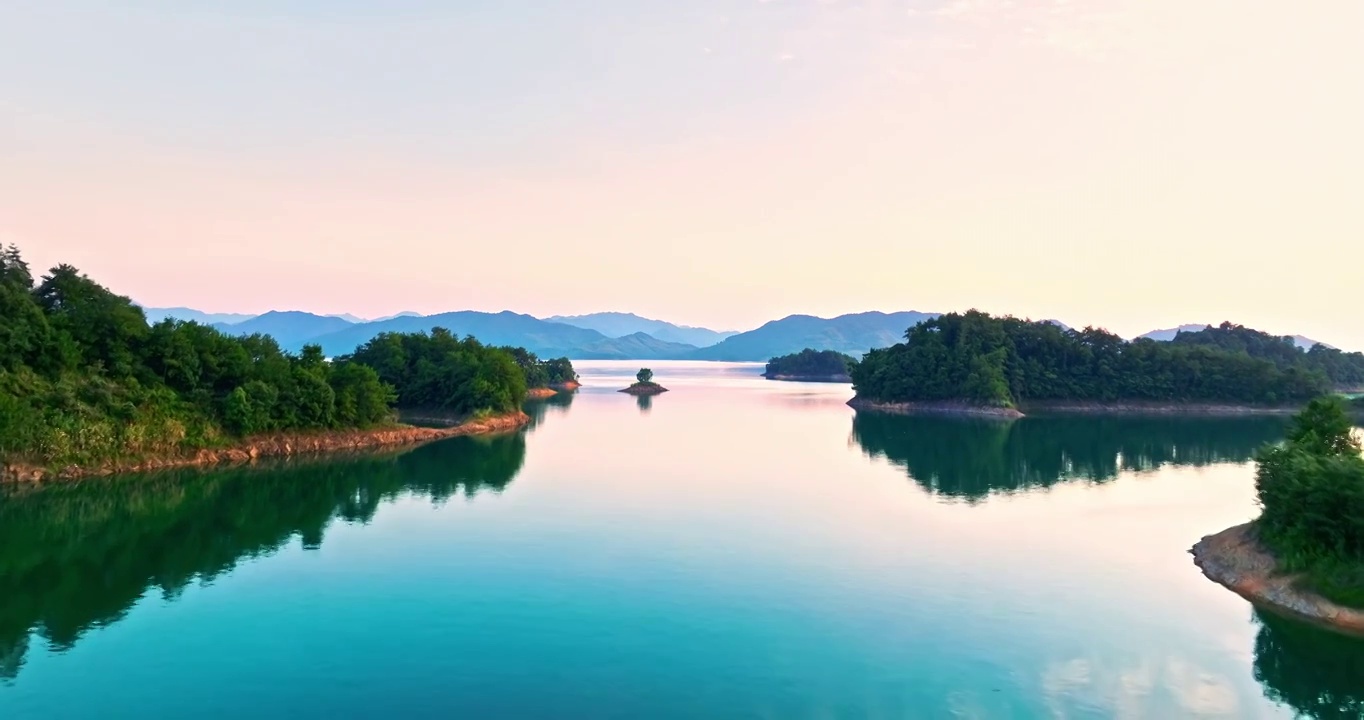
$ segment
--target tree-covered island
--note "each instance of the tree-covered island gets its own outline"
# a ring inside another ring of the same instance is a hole
[[[1101,329],[1068,330],[1047,322],[1035,322],[973,311],[944,315],[908,329],[903,343],[869,352],[852,370],[856,407],[911,411],[955,411],[1016,416],[1029,410],[1203,412],[1292,411],[1314,398],[1357,383],[1364,371],[1364,355],[1317,346],[1311,352],[1298,349],[1290,340],[1229,324],[1196,333],[1182,333],[1171,343],[1143,339],[1130,342]]]
[[[530,383],[564,382],[576,376],[567,360],[540,361],[527,353],[485,346],[472,338],[459,339],[443,329],[429,334],[379,336],[349,356],[327,360],[318,346],[307,346],[297,355],[285,352],[267,335],[236,337],[198,323],[167,320],[149,326],[142,309],[65,264],[36,281],[16,247],[0,251],[0,478],[68,476],[274,454],[416,442],[455,433],[514,428],[526,420],[520,409]],[[396,407],[437,410],[470,423],[446,431],[397,425]]]
[[[851,382],[850,369],[858,363],[854,357],[831,350],[819,351],[807,348],[800,352],[771,358],[766,365],[763,375],[766,379],[775,380],[819,382]]]
[[[641,368],[636,375],[636,382],[626,388],[619,391],[625,393],[638,396],[648,396],[660,394],[669,390],[653,381],[653,371],[648,368]]]

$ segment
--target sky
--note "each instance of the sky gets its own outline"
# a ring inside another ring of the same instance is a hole
[[[1273,3],[1238,0],[512,0],[235,0],[0,0],[0,243],[16,243],[37,268],[67,262],[142,304],[252,313],[278,308],[375,317],[401,311],[510,310],[543,316],[619,309],[686,324],[743,330],[795,312],[825,316],[868,310],[983,311],[1105,327],[1126,336],[1180,324],[1229,320],[1281,334],[1300,333],[1341,347],[1364,349],[1358,299],[1364,287],[1364,3],[1354,0]]]

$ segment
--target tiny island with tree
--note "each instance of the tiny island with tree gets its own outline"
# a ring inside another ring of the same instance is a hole
[[[653,371],[648,368],[641,368],[636,375],[637,382],[626,388],[619,391],[625,393],[638,396],[658,395],[669,390],[653,381]]]

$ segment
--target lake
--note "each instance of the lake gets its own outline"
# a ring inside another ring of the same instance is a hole
[[[102,480],[12,493],[0,500],[0,718],[298,717],[657,718],[1355,718],[1364,706],[1364,644],[1257,613],[1241,598],[1203,578],[1186,552],[1200,537],[1254,517],[1252,452],[1282,434],[1282,419],[1027,418],[1014,424],[854,413],[848,385],[765,382],[759,365],[655,362],[655,379],[672,391],[650,399],[623,395],[639,363],[581,363],[582,390],[529,408],[535,422],[522,434],[489,438],[458,438],[401,452]]]

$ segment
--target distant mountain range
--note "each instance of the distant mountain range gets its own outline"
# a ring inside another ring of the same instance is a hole
[[[228,324],[244,322],[257,316],[246,314],[222,313],[207,313],[187,308],[144,308],[144,312],[149,323],[156,324],[168,318],[172,318],[184,321],[191,321],[206,325]]]
[[[891,346],[903,340],[906,329],[932,318],[938,314],[909,311],[893,313],[871,312],[845,315],[828,319],[805,315],[795,315],[769,322],[754,330],[736,334],[713,346],[696,350],[687,359],[729,361],[760,361],[810,348],[816,350],[833,350],[858,357],[871,349]]]
[[[1140,336],[1140,338],[1166,342],[1173,340],[1178,333],[1182,332],[1189,333],[1202,331],[1216,325],[1204,324],[1190,324],[1172,328],[1152,331]],[[1328,348],[1332,347],[1301,335],[1293,335],[1292,338],[1296,346],[1304,350],[1309,350],[1316,345],[1321,344]]]
[[[275,338],[282,346],[295,351],[319,336],[357,326],[354,322],[343,317],[321,316],[299,311],[273,311],[238,323],[218,323],[213,326],[232,335],[266,334]]]
[[[603,312],[585,315],[569,316],[551,316],[545,320],[597,331],[610,338],[615,338],[642,333],[666,342],[686,344],[701,348],[712,346],[731,336],[739,334],[735,331],[717,331],[704,328],[677,325],[663,321],[645,318],[629,313]]]
[[[938,314],[913,311],[891,313],[869,312],[826,318],[795,314],[746,332],[721,331],[680,325],[619,312],[540,318],[506,311],[498,313],[463,311],[426,316],[411,312],[367,322],[351,316],[328,316],[296,311],[272,311],[259,316],[207,313],[187,308],[143,308],[152,322],[169,317],[200,322],[237,335],[260,333],[271,335],[287,350],[297,351],[307,344],[320,344],[327,356],[345,355],[382,332],[418,332],[443,327],[458,335],[473,335],[486,344],[521,346],[543,357],[567,357],[578,360],[602,359],[751,361],[760,362],[807,348],[838,351],[858,357],[869,350],[893,345],[903,340],[905,330]],[[1176,328],[1152,331],[1140,337],[1169,342],[1179,332],[1198,332],[1206,325],[1187,325]],[[1308,338],[1294,335],[1295,343],[1306,349],[1319,343]]]

